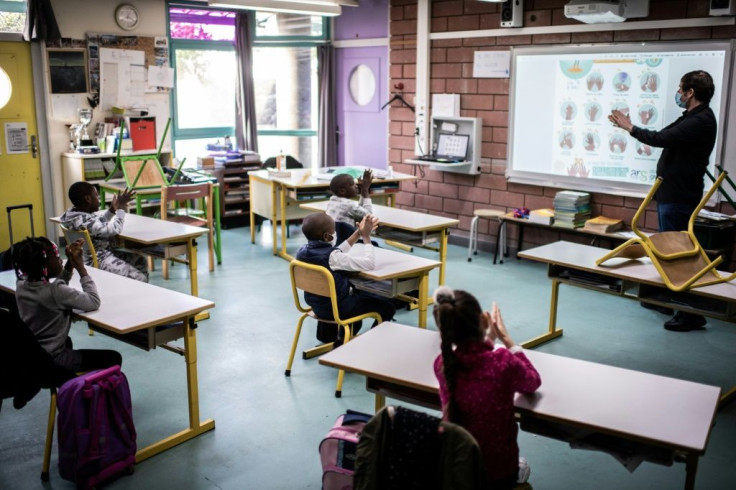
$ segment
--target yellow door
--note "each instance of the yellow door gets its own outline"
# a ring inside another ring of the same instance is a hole
[[[36,236],[45,235],[44,211],[40,159],[33,147],[37,137],[30,46],[24,42],[0,42],[0,251],[7,249],[10,244],[6,206],[32,204]],[[19,210],[12,213],[13,237],[16,242],[31,234],[27,210]]]

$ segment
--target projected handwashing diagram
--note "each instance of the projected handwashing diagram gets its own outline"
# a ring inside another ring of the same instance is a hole
[[[596,55],[589,57],[579,56],[560,60],[554,81],[555,86],[554,95],[558,109],[554,122],[556,141],[552,148],[555,173],[584,178],[601,178],[651,184],[655,177],[656,161],[661,153],[660,149],[638,144],[624,131],[611,126],[604,116],[614,109],[619,110],[630,116],[635,125],[648,129],[659,130],[662,126],[662,115],[669,100],[662,96],[662,73],[666,73],[668,65],[665,60],[642,53],[616,56]]]

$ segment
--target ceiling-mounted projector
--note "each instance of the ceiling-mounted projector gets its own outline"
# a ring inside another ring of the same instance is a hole
[[[622,22],[629,18],[644,17],[648,16],[649,4],[649,0],[571,0],[564,8],[564,14],[567,18],[571,18],[586,23],[605,23]]]

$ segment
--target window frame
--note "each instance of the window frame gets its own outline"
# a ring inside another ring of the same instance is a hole
[[[290,42],[278,41],[272,41],[254,41],[253,48],[315,48],[324,43],[319,41],[319,43],[299,41]],[[257,128],[257,134],[267,136],[284,136],[307,137],[311,136],[316,137],[318,133],[317,128],[313,129],[293,129],[289,130],[285,129],[263,129]]]
[[[177,96],[176,87],[171,93],[171,98],[170,102],[172,122],[172,136],[177,139],[221,138],[226,134],[232,135],[235,129],[235,125],[226,126],[191,128],[183,128],[179,127],[178,115]],[[176,50],[215,51],[235,53],[235,47],[227,41],[193,40],[170,39],[171,47],[171,58],[172,68],[176,71]]]
[[[172,68],[176,70],[176,49],[190,50],[236,51],[233,41],[196,40],[190,39],[175,39],[171,37],[171,28],[170,9],[177,7],[209,10],[234,11],[230,9],[214,8],[199,3],[182,0],[168,0],[166,4],[167,35],[169,39]],[[323,27],[321,36],[255,36],[253,43],[253,48],[298,48],[302,47],[315,48],[330,41],[332,24],[329,17],[322,17]],[[231,126],[200,128],[180,128],[178,120],[177,94],[176,87],[170,92],[170,107],[172,123],[171,146],[175,146],[177,140],[205,139],[210,138],[216,139],[235,134],[235,120]],[[257,128],[257,136],[271,136],[310,137],[316,138],[318,134],[318,128],[310,129],[263,129]],[[256,33],[256,15],[251,20],[252,32]]]
[[[13,13],[22,13],[27,15],[27,0],[14,1],[4,0],[0,0],[0,12]],[[23,32],[4,31],[0,31],[0,41],[16,41],[23,40]]]

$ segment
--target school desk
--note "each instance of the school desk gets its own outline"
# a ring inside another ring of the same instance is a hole
[[[88,322],[95,330],[148,350],[175,338],[183,338],[188,400],[189,426],[185,429],[137,451],[136,462],[140,462],[150,457],[213,429],[216,423],[211,419],[200,421],[198,391],[196,333],[195,316],[216,305],[211,301],[124,277],[98,269],[86,268],[97,287],[101,300],[100,309],[89,312],[75,312],[75,318]],[[15,272],[11,271],[0,272],[0,289],[14,294],[16,286]],[[75,271],[69,285],[81,290],[79,276]],[[161,330],[155,327],[181,321],[183,325]]]
[[[628,239],[626,235],[623,235],[618,232],[604,233],[587,230],[581,227],[577,228],[568,228],[535,222],[531,221],[527,218],[515,218],[512,211],[504,215],[499,217],[499,230],[496,239],[496,246],[494,254],[493,264],[496,264],[501,251],[503,251],[499,262],[503,264],[503,259],[507,255],[508,225],[513,224],[519,227],[517,248],[517,252],[521,252],[523,247],[524,231],[526,227],[538,228],[547,230],[551,232],[557,232],[588,237],[591,241],[591,245],[595,245],[604,240],[612,244],[617,244],[623,242]]]
[[[417,301],[418,317],[418,326],[426,329],[427,312],[429,301],[429,272],[442,264],[438,261],[400,252],[377,247],[374,247],[376,266],[373,270],[359,272],[351,281],[356,288],[386,297],[404,297],[404,293],[418,289],[418,298],[410,298]],[[363,254],[363,244],[355,244],[348,253],[359,255]]]
[[[686,463],[686,489],[694,488],[698,459],[705,452],[721,388],[534,351],[526,350],[526,354],[541,376],[543,386],[533,395],[515,395],[515,410],[522,429],[570,442],[582,432],[633,445],[644,455],[654,447],[672,456],[684,454]],[[438,382],[434,374],[433,363],[440,351],[440,340],[438,332],[385,322],[321,357],[319,363],[366,376],[366,389],[376,394],[376,411],[385,404],[385,396],[439,410]],[[539,426],[550,422],[577,435],[541,433]]]
[[[130,248],[140,249],[141,253],[146,254],[145,247],[160,245],[166,246],[171,244],[185,242],[190,275],[190,291],[193,296],[198,296],[197,265],[197,248],[195,242],[196,238],[208,232],[206,228],[194,226],[127,213],[125,217],[123,231],[117,236],[126,242],[130,242],[133,244]],[[49,220],[61,225],[60,217],[54,217]]]
[[[301,219],[312,213],[299,207],[299,203],[326,200],[330,197],[329,185],[330,181],[326,173],[318,174],[309,169],[289,169],[289,177],[279,177],[266,170],[249,172],[250,206],[250,224],[251,242],[255,244],[256,222],[256,214],[272,221],[272,239],[273,253],[289,261],[293,258],[286,252],[286,227],[289,220]],[[370,193],[373,200],[393,205],[393,196],[399,189],[400,182],[417,179],[409,174],[394,173],[391,177],[374,178]],[[280,246],[278,241],[276,227],[281,223]],[[329,168],[321,168],[319,172],[326,172]]]
[[[438,243],[437,250],[440,256],[439,285],[444,285],[447,249],[447,237],[449,233],[449,227],[455,226],[460,222],[456,219],[374,204],[373,209],[373,215],[379,219],[379,226],[376,235],[387,240],[393,240],[415,246],[429,248]],[[305,209],[316,212],[326,212],[328,201],[305,203],[299,206]]]
[[[607,261],[605,265],[598,266],[594,262],[610,250],[586,245],[562,241],[553,243],[520,252],[519,257],[547,264],[549,278],[552,284],[548,332],[523,343],[524,347],[533,347],[563,335],[563,330],[557,327],[557,314],[560,284],[564,284],[697,314],[729,322],[736,323],[736,281],[692,289],[686,292],[676,293],[666,288],[658,272],[649,259],[634,260],[614,259]],[[736,395],[736,386],[724,393],[721,403],[724,404]]]

